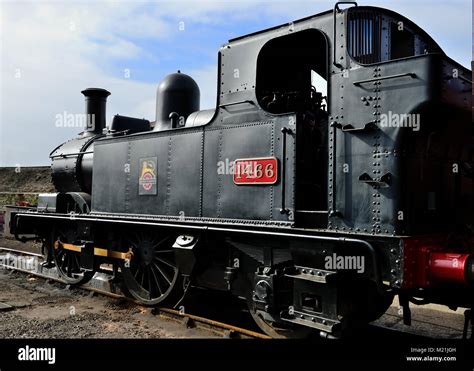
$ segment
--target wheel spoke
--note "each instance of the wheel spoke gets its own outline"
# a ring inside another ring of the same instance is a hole
[[[142,274],[140,283],[141,287],[145,288],[144,287],[144,283],[145,275],[146,272],[145,269],[142,269]]]
[[[151,268],[151,272],[152,274],[157,287],[161,297],[161,294],[162,296],[163,292],[159,283],[159,281],[154,271],[153,266],[152,264]]]
[[[168,277],[160,268],[157,264],[153,262],[152,264],[153,264],[161,275],[162,275],[171,287],[172,283],[172,282]]]
[[[156,239],[155,239],[151,241],[153,246],[154,248],[155,246],[155,248],[159,246],[164,242],[169,239],[169,236],[167,236],[161,240],[157,243],[156,244]]]
[[[177,267],[170,262],[165,259],[160,258],[156,257],[154,257],[154,259],[160,262],[169,266],[175,270],[176,268]]]
[[[57,258],[59,261],[64,254],[64,251],[62,249],[58,251],[57,254]]]
[[[74,265],[75,271],[80,272],[80,265],[79,256],[76,254],[74,254],[74,258],[75,266]]]
[[[141,266],[137,266],[137,268],[134,274],[132,271],[132,273],[137,281],[138,283],[138,276],[141,269]]]
[[[169,250],[165,250],[155,251],[155,254],[162,253],[170,253],[175,251],[171,249]]]
[[[140,279],[141,276],[142,278],[143,272],[141,267],[137,267],[139,268],[137,269],[135,279],[138,284],[141,280]]]
[[[71,256],[68,258],[67,271],[67,275],[70,276],[71,276],[72,268],[73,260]]]
[[[150,300],[151,300],[153,293],[153,287],[151,279],[151,275],[149,271],[147,272],[148,284],[148,295]],[[148,269],[151,270],[151,268]]]
[[[67,265],[68,259],[68,254],[65,253],[62,260],[61,265],[61,267],[60,265],[62,271],[64,272]]]
[[[139,245],[139,242],[135,240],[131,240],[129,241],[131,245],[132,244],[135,248],[136,247]]]

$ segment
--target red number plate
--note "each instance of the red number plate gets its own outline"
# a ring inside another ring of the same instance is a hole
[[[235,159],[234,166],[233,182],[237,185],[256,185],[275,184],[278,179],[277,159],[273,157],[267,158],[243,159]]]

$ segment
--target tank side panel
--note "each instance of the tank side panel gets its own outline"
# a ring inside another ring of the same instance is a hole
[[[93,211],[126,213],[126,185],[129,174],[125,171],[128,160],[128,142],[113,142],[105,144],[96,144],[94,150],[93,178],[92,193],[92,209]]]
[[[167,181],[168,185],[167,192],[167,207],[166,214],[181,217],[197,217],[201,216],[201,166],[203,154],[202,150],[203,132],[200,130],[196,132],[189,132],[183,135],[172,135],[169,148],[168,157],[169,170],[167,176]]]

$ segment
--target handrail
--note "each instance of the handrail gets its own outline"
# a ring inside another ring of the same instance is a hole
[[[286,214],[290,211],[286,207],[286,188],[285,190],[286,184],[286,134],[292,134],[292,130],[288,128],[284,127],[281,129],[282,135],[282,157],[281,164],[282,162],[281,169],[281,204],[280,213],[282,214]]]
[[[231,106],[246,103],[253,105],[255,105],[255,102],[251,100],[244,100],[235,102],[221,104],[217,107],[227,109],[224,107]]]
[[[378,77],[370,79],[364,80],[355,81],[354,80],[353,85],[357,86],[363,84],[363,83],[367,83],[385,80],[397,78],[406,77],[416,78],[418,76],[414,73],[401,73],[403,74],[398,74],[381,77]]]
[[[90,154],[95,153],[92,151],[81,151],[83,152],[67,153],[66,154],[50,155],[51,160],[52,159],[57,158],[64,158],[73,156],[77,156],[86,154]]]
[[[340,4],[352,4],[356,6],[358,6],[357,2],[355,1],[338,1],[335,5],[335,10],[340,11],[342,10],[339,7]]]
[[[353,1],[340,1],[335,4],[333,14],[333,65],[339,68],[342,68],[341,64],[337,63],[336,60],[336,38],[337,40],[336,33],[336,14],[340,12],[341,12],[341,10],[338,5],[345,4],[351,4],[357,7],[358,6],[357,2]]]

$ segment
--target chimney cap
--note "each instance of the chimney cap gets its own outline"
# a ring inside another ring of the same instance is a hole
[[[81,92],[84,96],[89,97],[101,97],[105,98],[109,96],[111,93],[105,89],[99,88],[89,88],[82,91]]]

